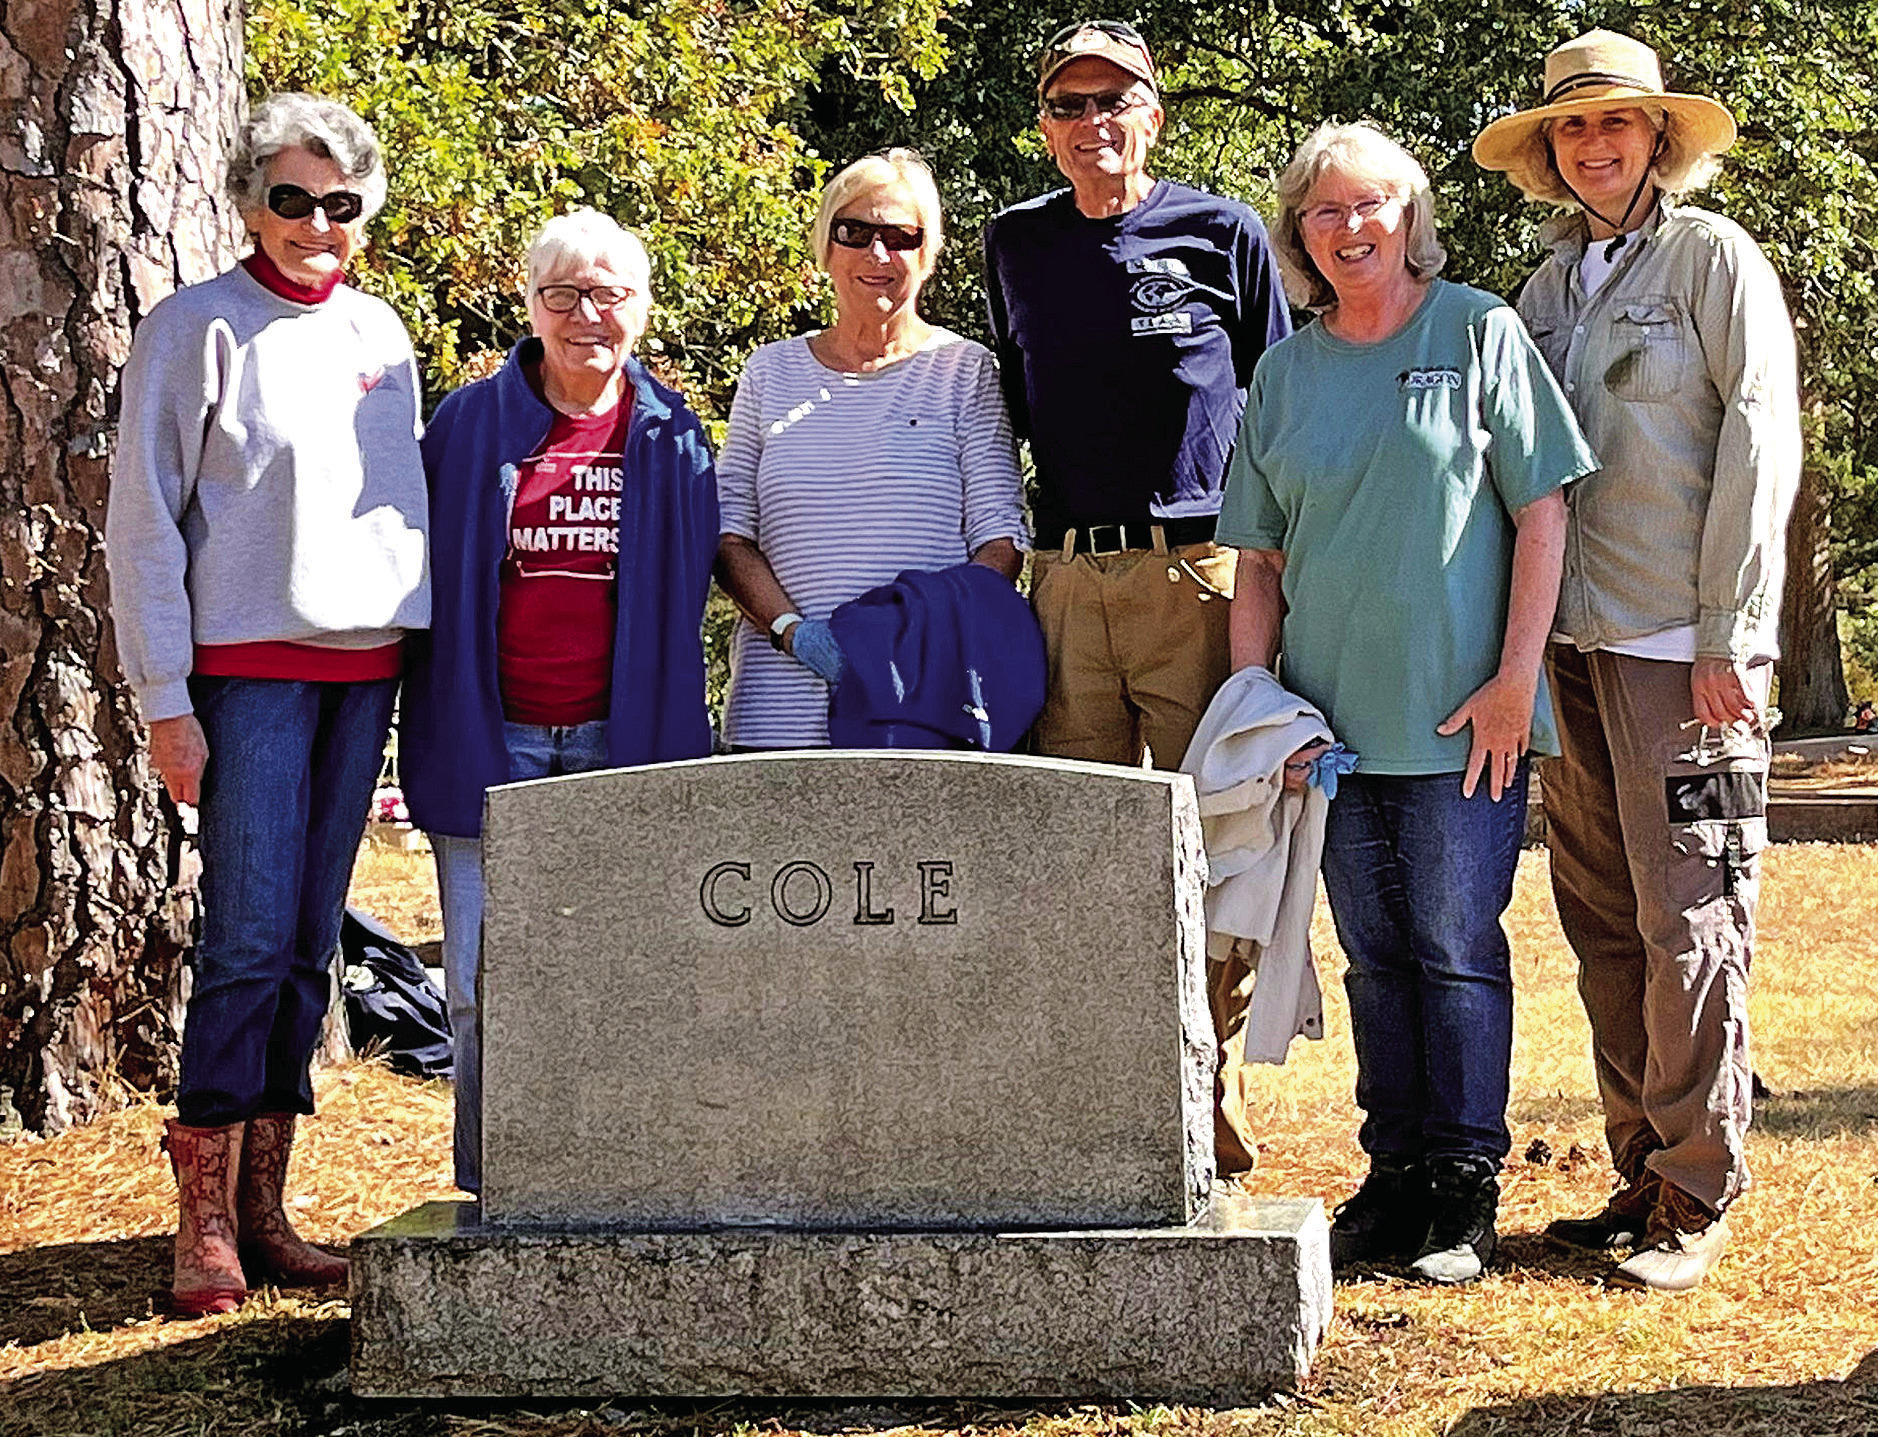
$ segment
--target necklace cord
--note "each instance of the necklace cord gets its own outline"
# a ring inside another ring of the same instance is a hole
[[[1650,183],[1654,166],[1664,150],[1666,136],[1659,130],[1650,157],[1627,205],[1618,221],[1613,221],[1595,208],[1580,195],[1558,169],[1556,154],[1552,155],[1553,169],[1568,192],[1585,212],[1616,231],[1614,238],[1608,243],[1605,252],[1605,261],[1611,263],[1629,240],[1625,227],[1645,187]]]

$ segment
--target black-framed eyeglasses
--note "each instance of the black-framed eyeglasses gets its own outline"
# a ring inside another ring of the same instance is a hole
[[[831,242],[844,248],[862,250],[869,249],[877,238],[890,253],[916,250],[923,246],[925,235],[923,226],[873,222],[841,217],[830,224],[829,237]]]
[[[535,293],[545,310],[552,313],[568,313],[577,309],[583,300],[590,302],[598,314],[617,308],[635,292],[627,287],[611,285],[579,286],[563,282],[537,286]]]
[[[1046,45],[1046,51],[1052,53],[1060,52],[1072,37],[1086,29],[1095,29],[1113,36],[1146,51],[1145,39],[1136,28],[1127,22],[1111,20],[1084,20],[1066,25],[1053,36]]]
[[[281,218],[296,221],[310,218],[316,209],[322,212],[329,223],[343,225],[355,221],[363,214],[364,201],[360,193],[344,190],[336,190],[317,196],[297,185],[282,183],[269,188],[266,198],[267,208]]]
[[[1120,89],[1095,93],[1064,92],[1047,95],[1041,101],[1042,112],[1048,117],[1058,121],[1074,121],[1080,119],[1092,105],[1097,119],[1109,119],[1147,102],[1139,96]]]

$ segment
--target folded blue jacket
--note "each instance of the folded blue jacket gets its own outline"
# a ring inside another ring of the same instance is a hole
[[[846,669],[830,696],[829,741],[837,748],[957,748],[1006,753],[1016,748],[1043,706],[1046,682],[1045,643],[1028,603],[1005,578],[985,565],[967,563],[932,572],[911,571],[836,608],[828,621],[846,659]]]

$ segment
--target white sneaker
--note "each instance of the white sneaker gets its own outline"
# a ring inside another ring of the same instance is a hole
[[[1697,1287],[1716,1264],[1727,1244],[1728,1227],[1724,1217],[1710,1215],[1700,1204],[1666,1181],[1661,1186],[1662,1194],[1651,1217],[1645,1243],[1614,1269],[1609,1280],[1618,1285],[1667,1292],[1685,1292]]]

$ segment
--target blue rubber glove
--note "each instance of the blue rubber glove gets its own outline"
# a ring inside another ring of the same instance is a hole
[[[1358,765],[1359,757],[1355,752],[1348,751],[1341,742],[1335,743],[1311,761],[1311,770],[1307,778],[1308,784],[1322,788],[1327,799],[1335,799],[1340,776],[1353,771]]]
[[[839,682],[845,667],[845,659],[828,623],[822,620],[805,619],[792,629],[789,642],[793,657],[832,686]]]

